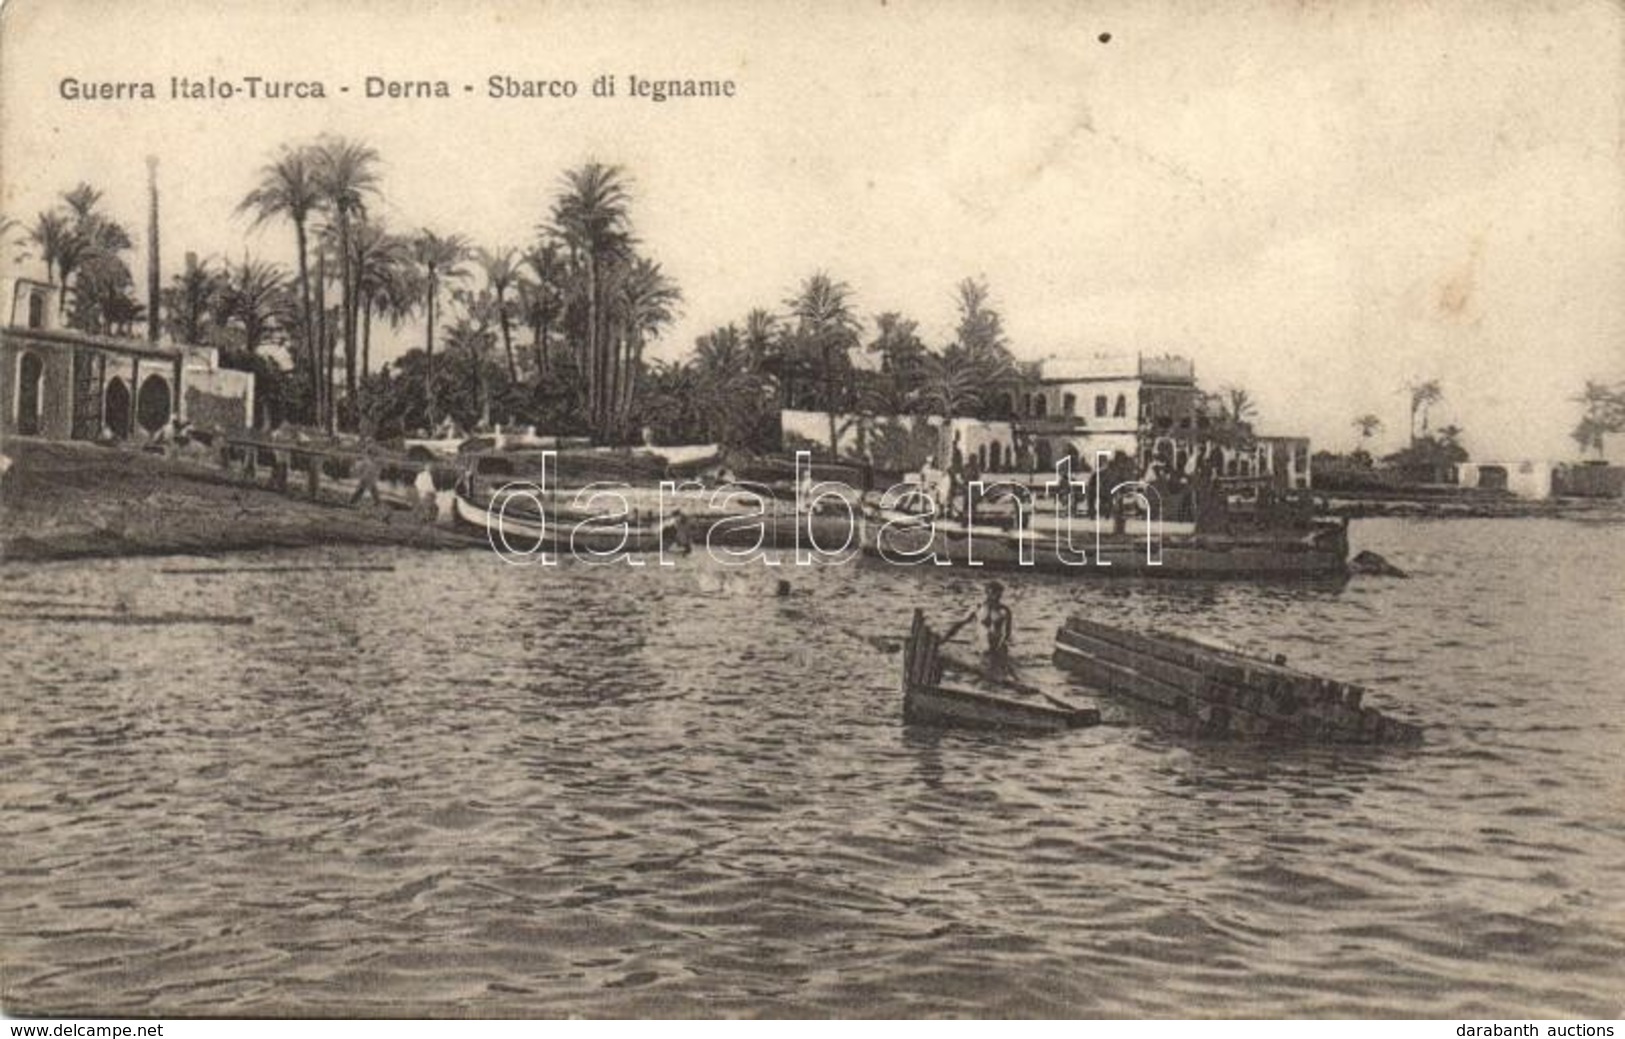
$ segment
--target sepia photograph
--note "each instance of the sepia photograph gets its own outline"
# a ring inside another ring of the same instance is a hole
[[[1625,1006],[1625,6],[1613,0],[1032,0],[1004,5],[960,0],[5,0],[0,35],[0,1014],[19,1022],[128,1021],[133,1031],[8,1034],[160,1036],[193,1020],[391,1021],[797,1019],[1426,1022],[1425,1034],[1611,1036]]]

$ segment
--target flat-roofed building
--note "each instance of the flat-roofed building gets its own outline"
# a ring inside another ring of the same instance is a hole
[[[254,375],[221,367],[214,349],[90,333],[59,327],[58,286],[20,277],[10,287],[11,314],[0,335],[0,434],[67,439],[127,438],[152,435],[176,415],[214,428],[239,430],[253,421]]]

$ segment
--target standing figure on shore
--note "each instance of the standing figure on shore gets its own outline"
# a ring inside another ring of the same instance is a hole
[[[382,501],[377,484],[379,476],[379,465],[375,453],[375,445],[369,440],[363,448],[362,454],[356,462],[355,473],[358,483],[349,500],[349,505],[354,506],[360,502],[369,491],[375,505],[382,506]]]
[[[1105,465],[1100,476],[1102,483],[1100,490],[1105,496],[1102,505],[1113,520],[1113,533],[1120,535],[1126,531],[1126,514],[1122,495],[1116,490],[1120,485],[1134,481],[1136,474],[1135,462],[1119,448]]]

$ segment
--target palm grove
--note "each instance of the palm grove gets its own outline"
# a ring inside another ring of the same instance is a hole
[[[257,373],[258,424],[290,423],[390,438],[451,420],[463,429],[519,424],[614,444],[636,440],[646,428],[661,442],[716,442],[760,452],[780,447],[780,408],[826,411],[825,447],[841,442],[843,415],[1002,416],[1009,404],[988,390],[1036,375],[1034,367],[1016,362],[984,281],[966,278],[953,289],[958,324],[948,343],[928,346],[916,321],[893,309],[863,319],[850,286],[822,270],[806,277],[780,301],[699,336],[687,358],[663,362],[644,355],[675,319],[683,294],[635,236],[629,180],[621,168],[592,161],[564,173],[526,243],[483,246],[447,229],[392,230],[378,215],[384,191],[379,153],[363,141],[327,136],[279,149],[259,171],[236,210],[252,227],[284,228],[295,250],[292,268],[247,254],[236,260],[191,259],[160,293],[160,322],[175,340],[218,347],[225,365]],[[72,329],[126,335],[146,319],[126,257],[135,248],[132,234],[104,208],[102,191],[81,183],[27,224],[0,218],[0,237],[19,242],[60,289],[60,316]],[[1576,443],[1600,454],[1603,436],[1625,428],[1624,389],[1587,382]],[[379,322],[397,328],[421,320],[424,340],[388,365],[373,363],[371,334]],[[1245,390],[1228,388],[1209,407],[1241,429],[1256,407]],[[1412,421],[1438,398],[1436,382],[1412,388]],[[1364,443],[1381,423],[1373,415],[1356,419]]]
[[[980,415],[995,407],[984,387],[1019,373],[985,283],[967,278],[954,291],[959,320],[953,340],[935,349],[924,342],[916,322],[893,310],[864,321],[850,286],[824,271],[810,274],[775,307],[762,307],[699,337],[688,357],[670,362],[645,355],[676,318],[683,294],[634,233],[630,180],[620,167],[591,161],[564,173],[526,243],[482,245],[444,227],[396,230],[379,217],[384,190],[380,153],[362,141],[328,136],[280,148],[261,168],[236,209],[251,228],[282,228],[294,249],[292,268],[244,253],[239,259],[188,258],[160,293],[160,325],[174,340],[217,347],[226,366],[256,372],[260,425],[287,423],[389,438],[452,421],[464,429],[521,424],[607,443],[633,442],[647,429],[662,443],[712,441],[757,451],[779,447],[778,417],[781,407],[829,411],[826,446],[841,438],[837,413]],[[82,332],[126,334],[147,318],[129,270],[134,237],[102,207],[102,192],[81,183],[29,224],[5,224],[60,289],[63,321]],[[401,326],[421,321],[423,342],[388,364],[374,363],[373,327]]]

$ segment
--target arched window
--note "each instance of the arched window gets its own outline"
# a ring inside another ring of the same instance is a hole
[[[1033,417],[1042,418],[1046,416],[1047,410],[1047,399],[1042,393],[1034,395],[1033,402]]]
[[[113,436],[121,438],[128,436],[132,431],[131,395],[127,386],[122,378],[114,377],[108,382],[104,395],[104,424]]]
[[[27,327],[31,329],[44,328],[44,318],[46,298],[44,293],[36,291],[29,294],[27,318]]]
[[[156,432],[170,420],[172,408],[170,383],[162,375],[153,374],[143,380],[137,396],[136,407],[137,419],[141,427],[150,433]]]
[[[1076,410],[1077,400],[1075,394],[1067,393],[1063,397],[1063,411],[1066,416],[1071,417],[1076,415]]]
[[[1121,418],[1126,417],[1127,411],[1127,404],[1126,395],[1119,394],[1116,399],[1115,405],[1113,413],[1113,417]]]
[[[1109,404],[1107,395],[1102,394],[1095,397],[1094,408],[1096,417],[1106,417],[1108,414],[1108,408]]]

